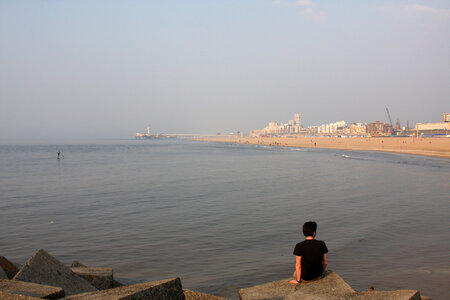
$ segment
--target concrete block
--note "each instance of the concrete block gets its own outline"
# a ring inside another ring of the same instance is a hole
[[[169,299],[178,300],[184,300],[185,298],[179,277],[174,279],[170,279],[143,283],[132,285],[124,286],[102,291],[86,293],[71,296],[63,299],[70,300],[140,300],[144,299],[161,300]]]
[[[86,292],[94,291],[98,290],[89,283],[89,282],[77,275],[41,248],[34,253],[15,276],[13,280],[30,282],[53,286],[60,287],[64,290],[66,295],[72,295]]]
[[[345,298],[347,300],[422,300],[419,292],[415,290],[397,290],[395,291],[375,291],[357,292],[350,295]]]
[[[15,264],[11,262],[3,256],[0,256],[0,267],[6,274],[9,280],[10,279],[11,279],[18,273],[19,269]]]
[[[87,267],[87,266],[83,264],[78,261],[73,261],[71,267]]]
[[[9,280],[0,280],[0,291],[5,292],[10,294],[27,296],[39,298],[50,299],[58,299],[64,297],[64,292],[62,288],[32,283],[19,281]]]
[[[70,266],[73,268],[87,268],[89,267],[83,264],[78,261],[73,261],[72,265]],[[118,281],[113,279],[112,282],[112,286],[108,287],[109,288],[113,288],[121,286],[125,285],[124,284]],[[96,288],[100,289],[102,288],[100,288],[93,284]],[[77,274],[80,275],[82,274]]]
[[[118,281],[113,279],[113,287],[112,285],[113,288],[117,287],[124,286],[124,284]]]
[[[183,289],[184,291],[185,299],[188,300],[228,300],[230,299],[215,296],[213,295],[203,293],[189,290],[187,289]]]
[[[326,276],[319,280],[308,282],[303,282],[298,285],[289,283],[292,278],[272,282],[248,288],[242,289],[238,292],[241,300],[271,299],[299,299],[296,297],[304,297],[309,296],[313,298],[303,298],[306,299],[325,299],[329,296],[334,298],[345,296],[356,292],[335,272],[327,272]]]
[[[291,278],[279,281],[272,282],[265,284],[245,289],[241,289],[239,293],[241,300],[272,299],[297,300],[297,299],[308,300],[332,300],[336,299],[345,300],[421,300],[420,292],[413,290],[381,291],[373,291],[357,292],[352,289],[340,276],[333,272],[328,272],[326,276],[319,280],[307,282],[303,282],[298,285],[288,283]]]
[[[0,291],[0,299],[5,300],[41,300],[41,298],[31,297],[27,296],[19,295],[10,294],[5,292]]]
[[[0,268],[0,279],[9,279],[7,275],[1,267]]]
[[[113,288],[113,268],[89,267],[75,267],[70,269],[76,274],[80,276],[88,281],[95,287],[100,290],[103,290]]]

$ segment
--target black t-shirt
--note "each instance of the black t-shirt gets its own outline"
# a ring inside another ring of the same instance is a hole
[[[301,262],[301,278],[305,280],[312,280],[317,278],[321,276],[323,271],[323,255],[328,252],[325,242],[318,240],[312,239],[314,240],[305,240],[299,243],[295,246],[293,254],[302,257]]]

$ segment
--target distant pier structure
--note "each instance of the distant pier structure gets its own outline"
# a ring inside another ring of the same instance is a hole
[[[136,139],[170,139],[175,137],[170,135],[164,134],[151,134],[151,130],[150,126],[147,126],[146,131],[145,133],[136,133],[135,136]]]
[[[139,133],[139,132],[135,134],[135,138],[137,139],[141,139],[150,138],[151,136],[151,130],[150,126],[147,126],[146,131],[146,133]]]
[[[213,134],[197,134],[193,133],[187,134],[174,133],[164,134],[153,134],[152,135],[150,126],[146,126],[146,131],[145,133],[141,133],[139,132],[135,134],[135,138],[144,140],[145,139],[176,139],[174,138],[183,139],[197,139],[215,137],[230,137],[235,136],[237,135],[233,133],[227,134],[219,134],[221,133]],[[240,134],[238,131],[238,135]]]

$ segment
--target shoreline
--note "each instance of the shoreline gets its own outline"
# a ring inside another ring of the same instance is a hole
[[[352,137],[348,138],[332,137],[305,137],[216,137],[193,139],[196,141],[246,144],[289,147],[308,148],[334,149],[353,151],[376,151],[415,155],[442,158],[450,158],[450,138],[437,138],[395,137]]]

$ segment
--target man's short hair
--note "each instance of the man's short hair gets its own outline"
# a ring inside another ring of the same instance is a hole
[[[309,236],[313,236],[313,233],[316,232],[317,228],[317,223],[313,221],[308,221],[303,224],[303,233],[305,236],[305,237]]]

